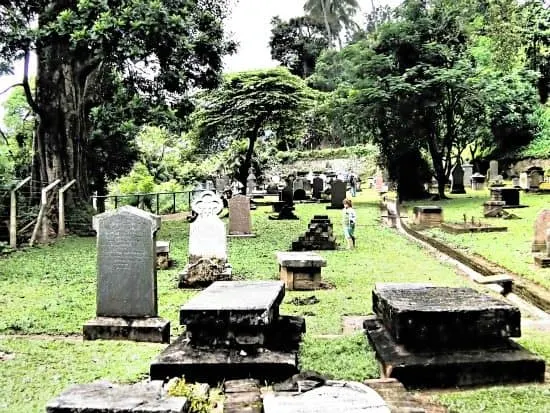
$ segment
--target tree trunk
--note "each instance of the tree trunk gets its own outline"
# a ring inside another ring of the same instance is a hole
[[[86,107],[87,86],[97,68],[90,64],[90,60],[77,61],[72,58],[67,45],[60,42],[46,45],[39,45],[37,49],[38,69],[36,84],[37,91],[36,102],[40,112],[38,119],[36,138],[38,153],[38,167],[42,182],[51,182],[56,179],[61,179],[63,184],[75,179],[76,183],[73,192],[77,198],[87,202],[89,194],[89,183],[87,165],[86,146],[91,129],[88,119],[89,114]],[[69,196],[68,205],[72,205],[72,200]]]
[[[257,135],[260,127],[259,126],[255,126],[249,138],[249,144],[245,155],[245,159],[242,165],[241,165],[239,173],[240,177],[240,181],[243,185],[242,192],[243,190],[243,194],[246,194],[246,187],[247,183],[248,171],[252,163],[252,158],[254,151],[255,143],[257,139]]]
[[[438,183],[438,194],[440,199],[445,199],[445,185],[447,180],[447,176],[443,164],[443,158],[437,147],[436,138],[431,133],[428,139],[428,144],[432,162]]]
[[[332,42],[333,38],[331,29],[328,17],[328,12],[327,8],[328,8],[327,0],[321,0],[321,4],[323,15],[325,25],[327,32],[328,40],[329,42],[328,45],[330,49],[332,46]]]

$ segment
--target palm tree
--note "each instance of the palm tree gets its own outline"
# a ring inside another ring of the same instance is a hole
[[[353,19],[359,7],[358,0],[307,0],[304,7],[306,13],[313,18],[324,23],[331,47],[333,39],[337,39],[340,43],[340,34],[342,29],[353,30],[357,26]]]

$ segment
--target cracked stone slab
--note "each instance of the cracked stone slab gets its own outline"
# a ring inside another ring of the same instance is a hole
[[[382,397],[373,389],[363,384],[356,382],[334,381],[328,381],[325,385],[313,389],[303,393],[285,392],[269,393],[265,394],[263,400],[265,413],[319,413],[334,412],[357,413],[391,413],[390,409]]]
[[[83,412],[90,413],[186,413],[188,409],[188,403],[186,397],[173,397],[165,396],[162,389],[163,381],[142,382],[129,385],[116,384],[105,381],[98,381],[92,383],[75,385],[70,387],[46,405],[46,413],[79,413]]]

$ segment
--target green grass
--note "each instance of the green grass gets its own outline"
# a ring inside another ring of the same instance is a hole
[[[45,403],[71,384],[106,378],[119,381],[135,381],[147,373],[149,363],[164,346],[140,343],[82,342],[77,338],[58,340],[24,337],[30,334],[64,335],[81,334],[82,324],[95,315],[95,238],[70,237],[52,245],[14,253],[0,260],[0,333],[7,337],[0,340],[0,351],[14,354],[14,359],[0,362],[4,373],[0,377],[0,412],[43,412]],[[301,368],[319,371],[334,378],[361,380],[378,376],[374,355],[362,334],[334,338],[329,335],[341,334],[342,316],[371,313],[371,291],[376,282],[426,282],[449,286],[471,285],[467,279],[456,274],[454,269],[442,264],[415,244],[402,237],[392,230],[380,227],[378,220],[377,196],[370,192],[363,192],[354,204],[358,215],[357,250],[321,251],[329,265],[323,269],[323,279],[334,285],[333,289],[304,292],[287,292],[281,310],[283,314],[303,315],[306,319],[307,331],[301,350]],[[261,207],[253,214],[253,224],[257,239],[229,239],[229,258],[236,279],[278,279],[278,270],[275,255],[276,251],[287,250],[292,241],[304,232],[310,219],[316,214],[328,214],[332,219],[337,236],[342,244],[340,211],[326,210],[323,204],[299,204],[296,208],[300,221],[271,221],[267,219],[269,208]],[[159,315],[172,321],[172,335],[177,336],[183,331],[178,325],[178,308],[197,292],[177,289],[177,274],[187,262],[188,223],[169,221],[163,223],[158,238],[172,241],[171,256],[177,261],[174,269],[158,272]],[[495,388],[456,393],[443,393],[439,398],[458,412],[478,411],[481,404],[496,405],[501,393],[527,401],[529,406],[540,406],[548,392],[548,385]],[[542,334],[521,338],[525,346],[550,360],[550,344]],[[293,297],[314,295],[321,301],[313,305],[300,306],[289,304]],[[447,207],[444,212],[450,217],[454,213]],[[518,404],[508,400],[508,405],[515,408]],[[465,199],[464,203],[482,203]]]
[[[439,205],[443,208],[444,222],[463,222],[463,214],[466,214],[468,221],[473,215],[476,223],[480,218],[483,223],[499,226],[508,226],[508,231],[504,232],[469,234],[449,234],[435,228],[429,231],[433,236],[451,245],[472,253],[477,253],[493,262],[546,288],[550,289],[550,268],[541,269],[534,265],[531,249],[531,245],[534,234],[534,223],[537,215],[542,209],[550,208],[550,195],[544,194],[520,193],[520,203],[529,207],[525,208],[506,210],[517,215],[522,219],[505,220],[500,218],[483,218],[483,202],[490,198],[488,189],[481,191],[471,191],[464,195],[449,195],[450,200],[407,203],[412,214],[412,206],[422,204]]]

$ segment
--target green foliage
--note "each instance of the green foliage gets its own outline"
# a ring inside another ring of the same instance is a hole
[[[212,152],[227,149],[233,141],[243,139],[249,141],[244,160],[235,174],[241,182],[245,181],[252,159],[256,142],[260,138],[273,141],[279,149],[288,149],[296,145],[295,138],[305,131],[304,116],[316,94],[306,86],[302,79],[291,74],[287,69],[278,68],[261,71],[251,71],[227,75],[223,84],[217,91],[201,96],[200,109],[195,115],[198,143],[201,148]]]
[[[322,24],[314,20],[307,16],[291,18],[288,22],[282,20],[277,16],[272,19],[271,39],[269,43],[272,59],[279,61],[284,66],[288,68],[292,74],[305,78],[309,76],[314,70],[317,59],[322,51],[328,46],[328,41]]]
[[[279,162],[285,164],[294,162],[300,160],[329,159],[340,158],[351,158],[349,157],[365,158],[371,160],[373,164],[379,153],[377,147],[368,144],[366,145],[361,145],[333,148],[328,148],[316,150],[304,151],[278,151],[275,156]]]
[[[203,392],[200,383],[187,383],[183,377],[177,379],[168,390],[168,394],[171,396],[187,398],[190,404],[190,412],[195,413],[211,413],[213,406],[208,397],[208,394]]]
[[[330,40],[330,47],[333,41],[338,40],[341,44],[341,33],[345,30],[349,36],[357,30],[357,25],[354,20],[355,15],[359,9],[359,4],[357,0],[306,0],[304,7],[304,11],[313,19],[325,25],[327,36]]]
[[[537,130],[539,131],[536,137],[526,147],[522,148],[518,155],[521,157],[546,158],[550,158],[550,108],[545,105],[538,108],[534,117],[537,123]]]

